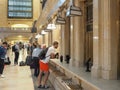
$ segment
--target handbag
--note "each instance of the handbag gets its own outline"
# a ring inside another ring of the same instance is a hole
[[[11,63],[10,59],[8,59],[10,58],[6,56],[4,60],[4,64],[6,65],[10,65]]]

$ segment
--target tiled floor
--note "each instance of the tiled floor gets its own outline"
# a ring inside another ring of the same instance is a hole
[[[10,65],[11,66],[5,66],[5,68],[4,72],[5,78],[0,78],[0,90],[34,90],[34,87],[33,82],[31,77],[31,73],[29,67],[27,66],[22,67]]]
[[[34,86],[35,90],[55,90],[53,86],[52,84],[51,86],[51,84],[48,80],[47,85],[48,85],[51,87],[47,89],[39,89],[38,86],[37,82],[37,78],[33,76],[33,72],[35,71],[31,70],[33,80],[34,84]]]
[[[8,51],[8,56],[9,56],[11,61],[11,65],[6,65],[4,71],[5,78],[0,78],[0,90],[41,90],[43,89],[38,89],[37,86],[38,86],[37,83],[37,78],[35,78],[32,74],[30,69],[29,66],[21,66],[21,67],[18,65],[14,66],[13,62],[14,58],[14,53],[13,53],[10,51],[12,50]],[[24,51],[22,50],[20,51],[19,62],[21,61],[25,61],[26,56],[27,54],[25,49]],[[54,90],[54,89],[50,83],[48,81],[48,84],[52,87],[49,89],[45,89],[48,90]]]
[[[5,78],[0,78],[0,90],[26,90],[24,89],[28,90],[26,89],[30,90],[34,90],[34,88],[33,81],[32,81],[30,68],[27,66],[25,66],[21,67],[17,65],[15,67],[13,64],[14,57],[14,53],[11,52],[11,50],[8,51],[8,56],[9,56],[11,61],[11,65],[6,65],[4,71]],[[22,60],[26,61],[25,60],[27,54],[26,51],[24,53],[22,50],[20,51],[19,62]]]

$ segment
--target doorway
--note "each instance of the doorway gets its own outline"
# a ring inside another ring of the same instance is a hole
[[[83,62],[86,62],[90,57],[92,61],[93,59],[93,0],[86,0],[85,4],[86,2],[86,25],[85,38],[85,61]]]

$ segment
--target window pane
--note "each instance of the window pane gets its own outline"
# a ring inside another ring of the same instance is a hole
[[[33,8],[32,4],[32,0],[8,0],[8,18],[32,18],[33,13],[32,12],[32,8]]]

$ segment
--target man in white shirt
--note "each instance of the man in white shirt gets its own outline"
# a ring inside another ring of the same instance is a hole
[[[38,78],[39,84],[38,88],[44,88],[45,89],[50,87],[46,85],[46,83],[48,79],[50,73],[49,70],[49,65],[48,64],[51,57],[52,59],[55,58],[55,49],[59,48],[58,47],[58,43],[59,42],[55,41],[53,42],[53,46],[49,47],[47,52],[45,56],[47,57],[43,60],[40,60],[40,72]],[[42,75],[44,71],[44,75],[45,74],[43,83],[41,83],[42,79]]]

